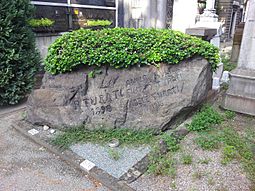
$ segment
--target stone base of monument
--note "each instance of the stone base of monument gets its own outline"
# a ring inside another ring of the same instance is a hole
[[[252,70],[242,69],[239,68],[230,73],[230,84],[229,88],[226,93],[222,106],[223,108],[231,110],[238,112],[255,116],[255,70]]]
[[[161,64],[159,68],[151,65],[139,67],[135,66],[128,69],[114,69],[108,66],[103,66],[94,78],[89,77],[89,73],[96,69],[83,66],[69,73],[55,75],[45,74],[41,88],[33,91],[28,100],[27,108],[27,113],[28,121],[34,124],[44,125],[48,125],[55,128],[62,128],[83,125],[90,129],[101,128],[120,128],[143,129],[153,129],[158,132],[171,128],[180,118],[185,118],[186,114],[198,106],[206,97],[212,86],[212,73],[209,62],[201,57],[195,57],[183,61],[175,65]]]

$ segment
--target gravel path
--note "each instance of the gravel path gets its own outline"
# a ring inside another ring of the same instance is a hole
[[[249,191],[250,182],[249,181],[242,170],[240,165],[237,161],[233,161],[233,162],[225,166],[221,165],[221,150],[213,151],[204,151],[197,146],[193,141],[195,134],[190,134],[182,141],[181,147],[182,152],[177,153],[175,156],[177,163],[177,176],[173,179],[169,177],[163,177],[159,176],[157,177],[146,175],[144,175],[136,181],[129,185],[139,191],[204,191]],[[180,161],[180,157],[183,153],[192,155],[193,161],[191,165],[183,165]],[[208,164],[203,164],[200,162],[204,160],[209,160]]]
[[[13,129],[10,127],[12,122],[21,118],[21,112],[16,112],[1,118],[0,119],[0,187],[0,191],[104,191],[108,190],[99,183],[88,178],[79,171],[72,168],[55,156],[19,134]]]

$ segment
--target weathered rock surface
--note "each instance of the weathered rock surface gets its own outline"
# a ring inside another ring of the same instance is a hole
[[[211,86],[212,73],[209,64],[205,59],[199,58],[194,58],[189,60],[184,61],[177,65],[173,65],[161,64],[160,69],[153,66],[136,67],[118,70],[106,67],[102,68],[102,73],[95,76],[95,78],[89,78],[87,74],[93,69],[84,68],[76,70],[71,73],[55,75],[45,74],[42,87],[31,94],[28,100],[28,120],[35,124],[46,124],[53,127],[65,127],[86,124],[87,127],[92,128],[104,127],[105,128],[132,128],[136,129],[149,128],[153,128],[157,130],[164,130],[168,128],[176,118],[176,116],[200,103],[206,96]]]

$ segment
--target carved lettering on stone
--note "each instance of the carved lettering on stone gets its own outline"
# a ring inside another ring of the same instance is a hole
[[[207,61],[201,58],[195,58],[176,65],[161,64],[160,69],[153,66],[135,67],[128,69],[113,69],[106,67],[102,69],[102,74],[95,75],[95,78],[90,78],[84,73],[88,74],[91,69],[85,68],[70,73],[53,76],[49,74],[45,74],[42,88],[33,92],[28,101],[28,120],[34,123],[44,123],[53,126],[60,127],[85,124],[89,128],[105,127],[108,128],[132,128],[136,129],[147,128],[153,128],[159,130],[167,128],[166,125],[170,123],[173,118],[180,114],[184,109],[191,108],[195,106],[204,99],[211,85],[211,72],[210,67]],[[61,101],[58,105],[54,103],[40,104],[42,102],[50,102],[53,95],[57,95]],[[51,95],[46,93],[51,91]],[[40,94],[48,95],[46,97]]]

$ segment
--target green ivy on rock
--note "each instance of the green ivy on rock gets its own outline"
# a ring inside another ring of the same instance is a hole
[[[154,29],[144,29],[122,28],[115,28],[111,29],[95,30],[82,29],[67,33],[66,33],[55,41],[49,48],[49,52],[45,62],[45,69],[52,74],[62,73],[71,71],[77,66],[83,64],[90,66],[98,66],[109,65],[117,69],[120,68],[127,68],[133,65],[153,65],[157,66],[161,63],[176,64],[185,59],[198,55],[204,57],[211,65],[213,71],[215,71],[219,62],[219,50],[211,44],[198,38],[187,35],[183,33],[166,29],[162,29],[158,30]]]

